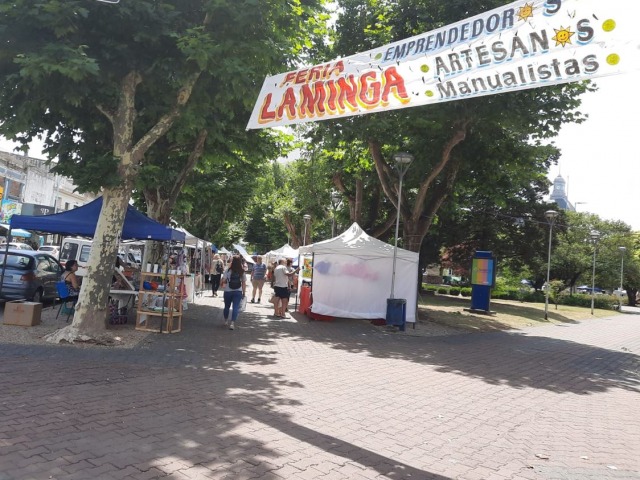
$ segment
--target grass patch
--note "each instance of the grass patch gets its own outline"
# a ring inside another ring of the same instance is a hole
[[[544,320],[544,303],[525,303],[507,300],[492,300],[490,306],[491,310],[496,312],[495,315],[486,315],[468,312],[463,309],[470,307],[471,302],[470,298],[463,298],[444,295],[419,295],[419,321],[436,323],[459,329],[484,332],[493,331],[519,329],[527,327],[554,324],[569,324],[586,319],[607,317],[618,315],[616,311],[595,309],[593,317],[589,308],[574,306],[560,305],[550,304],[548,311],[548,320]]]

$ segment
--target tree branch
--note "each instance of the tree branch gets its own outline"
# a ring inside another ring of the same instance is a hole
[[[469,119],[463,119],[453,124],[453,133],[449,141],[445,143],[439,162],[420,185],[414,206],[412,217],[412,221],[417,222],[422,214],[424,203],[425,203],[428,191],[432,184],[450,160],[453,148],[463,141],[466,137],[466,131],[470,121]]]
[[[148,149],[171,128],[178,117],[182,108],[188,101],[198,80],[202,73],[202,69],[190,75],[177,93],[174,105],[169,112],[162,116],[153,127],[150,128],[138,141],[132,149],[132,157],[135,163],[139,163]]]
[[[186,162],[176,178],[169,194],[169,201],[171,210],[176,201],[178,196],[187,180],[188,176],[193,170],[203,153],[206,139],[208,135],[208,129],[202,129],[198,134],[193,149],[190,153],[187,162]]]
[[[389,181],[392,175],[392,170],[386,162],[384,162],[379,142],[375,139],[369,139],[368,143],[370,152],[374,161],[377,174],[384,193],[397,209],[397,196]]]
[[[113,130],[115,120],[114,113],[102,105],[98,104],[97,103],[96,107],[108,120],[111,124]]]

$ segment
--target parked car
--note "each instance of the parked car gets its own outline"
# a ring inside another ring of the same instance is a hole
[[[63,269],[59,262],[49,254],[36,251],[10,249],[5,256],[5,251],[0,251],[0,268],[4,267],[4,276],[2,280],[2,289],[0,293],[0,299],[7,300],[25,299],[36,302],[41,302],[45,299],[55,299],[57,295],[56,282],[60,279]]]
[[[34,251],[33,250],[33,248],[29,245],[25,243],[15,242],[10,242],[9,245],[9,249],[28,250]],[[2,243],[1,245],[0,243],[0,249],[6,249],[7,245],[6,243]]]
[[[60,250],[59,246],[55,245],[43,245],[38,248],[38,251],[47,253],[51,255],[58,260],[59,256]]]
[[[578,293],[587,294],[591,294],[592,290],[591,286],[582,285],[584,286],[580,286],[576,287],[576,289]],[[596,294],[603,294],[605,293],[603,289],[596,287],[594,289],[593,287],[593,292]]]

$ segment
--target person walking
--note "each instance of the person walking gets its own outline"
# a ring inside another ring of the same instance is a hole
[[[238,317],[242,299],[245,295],[246,287],[245,273],[242,264],[242,258],[238,255],[234,255],[232,259],[231,264],[222,277],[223,296],[224,304],[223,316],[225,320],[225,325],[228,325],[230,330],[234,330],[236,321]],[[229,321],[230,306],[234,306],[231,315],[231,320]]]
[[[274,271],[274,282],[273,286],[275,295],[274,312],[274,316],[282,318],[286,318],[285,312],[287,311],[288,303],[289,303],[290,291],[289,286],[291,277],[297,272],[285,264],[285,259],[281,259]]]
[[[222,274],[224,270],[224,266],[219,254],[215,254],[212,261],[210,269],[210,274],[212,293],[213,298],[217,296],[217,292],[220,287],[221,279]]]
[[[258,294],[258,298],[257,303],[261,302],[262,291],[266,279],[267,269],[267,265],[262,262],[262,256],[258,255],[256,258],[256,262],[253,267],[251,274],[252,292],[252,296],[251,303],[255,303],[256,291]]]

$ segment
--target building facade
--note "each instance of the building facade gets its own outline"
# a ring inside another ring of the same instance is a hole
[[[24,155],[0,151],[0,196],[1,200],[0,223],[8,224],[12,214],[37,215],[47,215],[67,210],[81,206],[95,199],[96,195],[86,194],[81,194],[75,191],[76,187],[70,179],[51,172],[45,160],[34,158]]]

